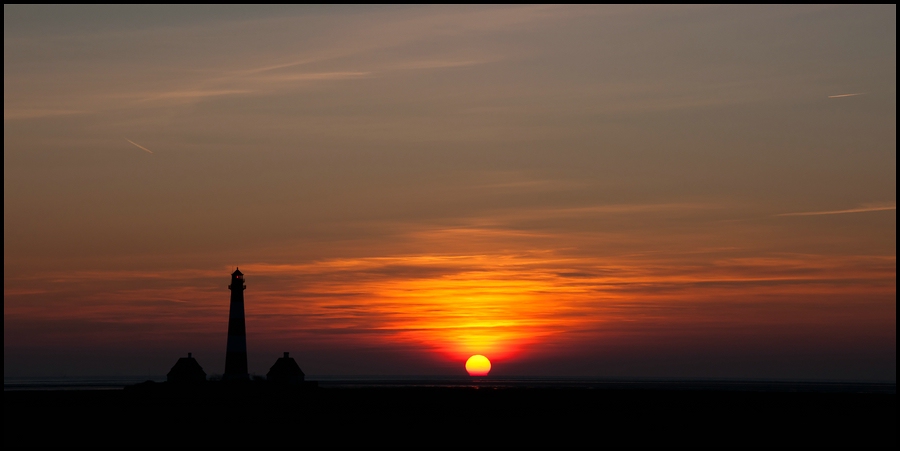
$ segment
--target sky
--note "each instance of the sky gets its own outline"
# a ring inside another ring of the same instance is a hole
[[[260,7],[194,6],[4,6],[4,376],[161,375],[189,351],[210,375],[224,372],[230,274],[237,266],[244,273],[249,371],[262,375],[287,350],[307,375],[465,375],[465,359],[479,353],[492,361],[491,376],[896,381],[896,6],[525,6]]]

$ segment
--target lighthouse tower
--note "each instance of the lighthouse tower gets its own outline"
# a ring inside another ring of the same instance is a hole
[[[231,284],[227,287],[231,290],[230,311],[229,318],[225,370],[223,380],[249,380],[247,357],[244,309],[244,296],[243,292],[246,288],[243,275],[237,268],[231,276]]]

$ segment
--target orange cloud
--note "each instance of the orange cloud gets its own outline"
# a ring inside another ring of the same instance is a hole
[[[643,323],[645,327],[690,329],[708,324],[732,324],[736,321],[774,322],[786,320],[771,314],[772,305],[766,299],[790,299],[781,309],[819,297],[890,296],[895,293],[896,259],[892,256],[863,256],[837,257],[793,254],[738,258],[715,258],[693,261],[682,256],[574,257],[550,251],[540,252],[407,256],[331,259],[301,264],[250,264],[240,266],[247,275],[247,316],[252,340],[400,347],[436,353],[449,361],[461,361],[476,353],[501,361],[544,349],[599,340],[613,340],[634,324]],[[119,271],[79,271],[11,281],[5,291],[7,320],[70,324],[80,331],[44,333],[44,341],[65,342],[67,332],[82,339],[102,340],[104,328],[115,328],[120,335],[139,330],[143,338],[165,341],[187,332],[218,336],[225,325],[228,297],[224,286],[228,268],[217,270],[194,270],[159,272]],[[790,313],[789,321],[804,321],[797,313]],[[114,339],[114,332],[107,332],[106,339]]]

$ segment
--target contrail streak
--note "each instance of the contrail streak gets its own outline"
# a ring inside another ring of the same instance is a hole
[[[852,93],[850,94],[844,94],[828,96],[828,98],[838,98],[849,97],[863,95],[866,93]]]
[[[154,152],[126,138],[126,142],[127,141],[133,145],[143,150],[152,154],[154,153]]]
[[[775,216],[809,216],[828,215],[841,214],[856,213],[880,211],[896,210],[896,206],[872,206],[870,207],[864,207],[852,209],[829,211],[809,212],[789,213],[779,214]]]

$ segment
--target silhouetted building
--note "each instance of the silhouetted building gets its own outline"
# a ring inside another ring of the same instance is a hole
[[[183,357],[178,360],[167,375],[167,382],[178,384],[189,384],[205,382],[207,375],[197,361],[193,358],[191,353],[188,353],[188,357]]]
[[[237,269],[232,275],[231,284],[227,287],[231,290],[230,311],[229,318],[225,370],[222,380],[249,380],[247,357],[245,322],[244,311],[244,297],[243,292],[246,288],[244,281],[243,274]]]
[[[304,374],[294,359],[289,357],[289,353],[284,351],[284,356],[276,361],[267,374],[267,380],[274,383],[293,384],[300,384],[304,382],[305,375]]]

